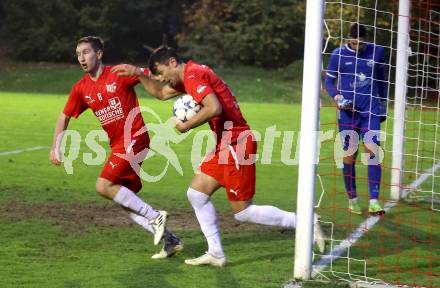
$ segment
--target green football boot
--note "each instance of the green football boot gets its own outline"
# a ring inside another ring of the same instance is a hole
[[[379,203],[380,202],[374,201],[376,202],[370,202],[369,207],[369,214],[373,216],[385,215],[385,210],[383,209]]]
[[[362,211],[359,205],[357,200],[353,200],[349,201],[349,210],[350,212],[355,214],[360,215],[362,214]]]

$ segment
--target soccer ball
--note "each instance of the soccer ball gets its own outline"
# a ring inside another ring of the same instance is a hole
[[[183,122],[185,122],[191,118],[199,111],[200,111],[201,107],[193,98],[193,97],[187,94],[181,96],[174,102],[173,111],[173,115]]]

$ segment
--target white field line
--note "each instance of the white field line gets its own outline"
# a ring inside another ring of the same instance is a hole
[[[23,149],[8,151],[6,151],[0,152],[0,156],[10,155],[15,154],[17,154],[25,152],[40,150],[46,149],[49,147],[45,146],[36,146],[32,147]]]
[[[319,273],[324,270],[324,268],[337,259],[350,247],[360,238],[367,232],[380,220],[380,216],[370,216],[363,222],[359,226],[359,227],[344,240],[326,255],[324,256],[315,264],[313,266],[312,278],[316,276]],[[403,189],[402,194],[402,198],[406,197],[410,193],[420,185],[428,178],[433,175],[440,167],[440,161],[428,169],[418,178],[405,188]],[[387,201],[384,206],[384,210],[387,211],[396,206],[398,202],[394,201]]]
[[[419,178],[414,181],[403,190],[402,193],[401,198],[405,198],[410,193],[413,191],[431,176],[440,168],[440,161],[439,160],[432,168],[425,170],[425,171]]]

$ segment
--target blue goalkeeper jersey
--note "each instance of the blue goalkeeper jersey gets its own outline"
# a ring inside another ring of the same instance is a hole
[[[380,101],[387,99],[387,86],[385,66],[384,49],[382,46],[375,45],[371,43],[366,43],[364,49],[358,53],[346,44],[333,50],[327,68],[325,82],[325,87],[329,95],[334,98],[338,93],[345,98],[353,101],[355,111],[364,112],[379,113],[380,105]]]

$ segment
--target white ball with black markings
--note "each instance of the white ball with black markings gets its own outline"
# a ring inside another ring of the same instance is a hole
[[[185,122],[190,119],[200,111],[201,107],[193,98],[191,95],[185,94],[176,99],[174,103],[173,108],[173,115],[183,122]]]

